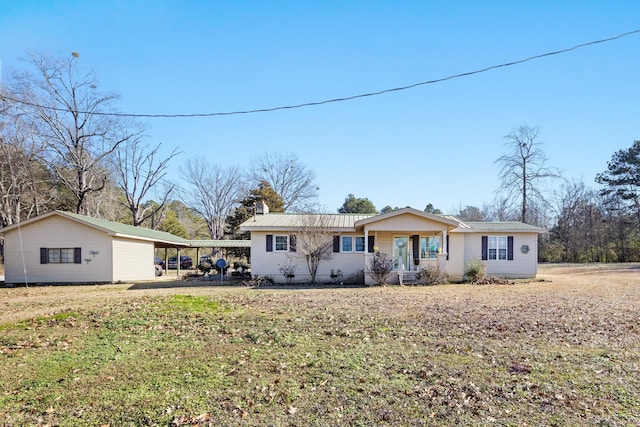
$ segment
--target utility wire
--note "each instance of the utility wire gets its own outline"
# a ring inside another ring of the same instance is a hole
[[[608,38],[587,42],[563,49],[532,56],[525,58],[480,69],[452,75],[446,77],[425,81],[403,86],[350,96],[291,105],[245,110],[222,112],[179,114],[143,114],[108,112],[81,112],[79,113],[105,116],[148,118],[186,118],[203,117],[224,116],[259,113],[302,108],[347,101],[411,89],[425,85],[433,84],[486,72],[500,68],[508,67],[543,58],[566,53],[582,48],[619,39],[635,34],[640,33],[640,28]],[[0,94],[0,98],[29,106],[64,112],[69,110],[61,108],[46,106],[17,99]]]

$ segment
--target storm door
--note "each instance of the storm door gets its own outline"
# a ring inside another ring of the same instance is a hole
[[[394,270],[401,270],[399,269],[407,270],[409,265],[408,262],[408,253],[409,239],[407,235],[402,237],[393,237],[393,262]]]

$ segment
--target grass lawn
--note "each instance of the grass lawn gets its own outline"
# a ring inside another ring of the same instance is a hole
[[[321,426],[332,425],[480,425],[495,426],[584,425],[615,426],[640,425],[640,270],[638,265],[555,266],[541,266],[539,280],[500,286],[447,285],[428,287],[321,288],[241,288],[166,282],[158,286],[116,285],[0,289],[0,425],[162,425],[166,426],[217,425]]]

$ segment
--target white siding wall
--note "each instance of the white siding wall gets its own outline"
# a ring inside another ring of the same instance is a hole
[[[513,247],[514,260],[491,260],[483,261],[486,266],[485,274],[493,276],[498,276],[508,278],[524,278],[535,277],[537,273],[537,233],[492,233],[484,232],[482,233],[468,233],[464,234],[464,247],[465,257],[463,267],[468,262],[473,259],[481,260],[482,254],[482,246],[481,239],[483,235],[504,236],[513,236],[514,240]],[[522,245],[528,245],[530,250],[526,255],[521,252]]]
[[[514,236],[514,261],[486,261],[486,274],[511,278],[535,277],[537,273],[537,233],[506,233],[502,234],[480,233],[454,233],[449,235],[449,259],[446,263],[446,269],[451,280],[457,281],[462,279],[466,263],[474,258],[481,261],[481,235],[509,235]],[[290,260],[297,267],[295,281],[305,283],[309,281],[309,275],[305,260],[298,252],[266,252],[266,234],[288,234],[273,232],[252,232],[251,265],[253,275],[268,276],[280,283],[285,281],[283,274],[279,271],[280,265],[288,264]],[[345,279],[349,276],[366,270],[371,254],[366,253],[333,253],[331,260],[321,261],[316,278],[318,282],[328,282],[331,269],[340,269]],[[409,236],[417,233],[413,229],[397,232],[369,231],[369,236],[375,236],[375,244],[380,251],[392,256],[393,236]],[[528,245],[530,249],[529,254],[523,254],[520,249],[523,245]],[[365,280],[368,284],[370,280],[365,273]],[[357,233],[341,235],[363,235]]]
[[[367,228],[371,231],[386,231],[401,234],[404,232],[415,232],[419,230],[422,232],[441,231],[446,230],[447,226],[440,223],[433,222],[424,218],[408,214],[393,217],[367,225]]]
[[[467,249],[465,235],[459,233],[457,234],[449,234],[449,259],[446,263],[446,270],[450,280],[454,281],[458,281],[462,280],[464,269],[465,260],[467,256]]]
[[[28,283],[103,282],[112,282],[111,267],[111,238],[104,233],[91,228],[57,216],[50,217],[30,224],[20,230],[15,229],[5,235],[5,283],[25,283],[25,277],[23,267],[23,254]],[[71,248],[80,247],[82,251],[82,264],[40,264],[40,247],[53,248]],[[100,252],[94,258],[89,251],[96,251]],[[85,259],[92,259],[88,263]]]
[[[274,252],[266,252],[266,234],[279,235],[288,235],[288,233],[268,232],[257,232],[253,231],[251,242],[251,270],[253,275],[268,276],[278,283],[283,283],[287,280],[279,270],[281,265],[288,265],[290,260],[297,268],[293,282],[308,283],[310,279],[309,271],[303,255],[298,252],[275,252],[275,239],[274,240]],[[316,277],[316,282],[329,282],[331,270],[340,269],[345,280],[352,275],[357,274],[364,269],[364,253],[332,253],[332,259],[320,261]]]
[[[512,261],[498,260],[490,260],[486,261],[486,274],[491,275],[509,278],[520,278],[535,277],[537,273],[537,234],[509,234],[514,236],[513,251],[514,258]],[[528,245],[530,250],[526,255],[521,252],[522,245]],[[480,234],[476,238],[480,241]]]
[[[155,278],[155,270],[153,261],[154,253],[154,246],[153,242],[138,241],[115,238],[113,241],[113,281],[120,281],[145,280],[151,280]]]

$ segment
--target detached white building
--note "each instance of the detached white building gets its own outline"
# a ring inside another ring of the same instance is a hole
[[[182,248],[191,246],[189,241],[169,233],[157,231],[61,211],[53,211],[0,230],[5,239],[5,283],[11,284],[90,283],[111,283],[121,281],[151,280],[155,278],[154,260],[154,248]]]
[[[408,207],[383,214],[302,214],[270,213],[264,204],[257,208],[255,217],[243,223],[240,228],[251,233],[251,267],[253,276],[267,276],[278,282],[288,281],[280,267],[292,265],[295,270],[295,277],[288,280],[303,283],[308,282],[310,277],[304,256],[298,254],[296,246],[296,234],[307,224],[321,224],[327,233],[332,233],[333,252],[330,260],[321,261],[316,278],[317,282],[329,282],[339,275],[346,280],[351,277],[357,277],[367,270],[374,252],[378,251],[386,253],[393,259],[394,271],[408,277],[426,266],[437,267],[448,274],[451,281],[462,280],[466,264],[472,260],[480,260],[485,264],[487,275],[511,278],[531,278],[537,275],[538,235],[546,230],[520,222],[463,222],[451,216],[431,214]],[[372,284],[372,278],[365,274],[365,283]],[[322,220],[315,221],[309,216],[320,216]],[[399,274],[392,278],[399,281]]]

